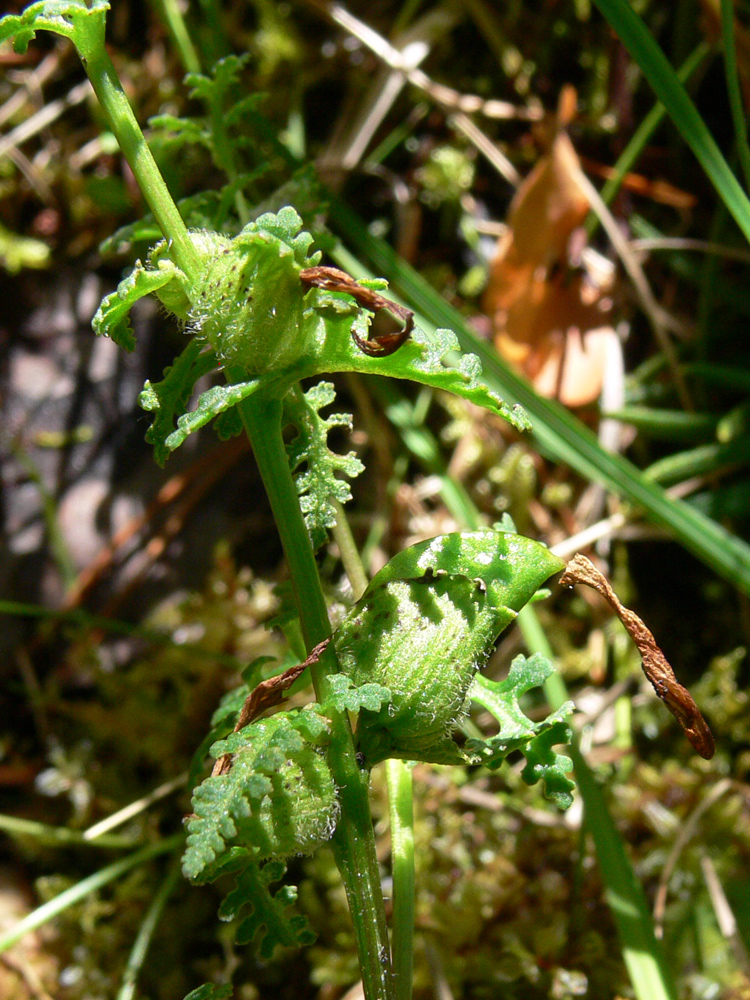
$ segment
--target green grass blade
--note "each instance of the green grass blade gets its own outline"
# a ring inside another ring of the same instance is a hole
[[[689,146],[718,192],[722,200],[746,237],[750,242],[750,202],[671,65],[647,28],[626,0],[595,0],[596,5],[610,24],[640,68],[685,141]]]
[[[619,190],[625,176],[632,168],[648,142],[666,115],[666,110],[662,102],[657,102],[635,131],[613,168],[613,176],[608,179],[602,188],[601,193],[602,200],[609,206]],[[685,83],[702,64],[710,51],[706,42],[701,42],[690,55],[677,73],[680,82]],[[585,223],[589,240],[599,227],[599,218],[591,211]]]
[[[605,888],[605,896],[618,929],[625,963],[638,1000],[676,1000],[676,992],[661,943],[655,936],[652,919],[644,893],[628,858],[623,841],[609,812],[603,792],[578,747],[578,741],[576,735],[568,748],[574,763],[575,779],[584,802],[584,821],[593,838],[600,871]],[[553,650],[533,608],[529,605],[519,613],[518,622],[530,652],[539,652],[554,660]],[[545,691],[553,711],[568,699],[568,691],[559,673],[554,673],[545,682]]]
[[[738,155],[744,176],[746,188],[750,188],[750,149],[745,121],[745,117],[737,65],[737,55],[734,28],[734,0],[720,0],[722,28],[722,42],[723,46],[727,89],[735,132]]]
[[[596,482],[645,510],[650,520],[669,531],[690,551],[750,596],[750,546],[715,522],[681,501],[672,499],[658,486],[645,480],[639,470],[623,457],[603,450],[592,432],[555,401],[542,398],[498,356],[492,347],[479,339],[458,311],[453,308],[383,241],[371,235],[359,217],[338,199],[331,199],[331,219],[349,244],[358,248],[361,257],[368,260],[376,273],[386,277],[390,283],[430,324],[455,330],[463,349],[480,356],[487,384],[510,402],[522,404],[532,420],[532,433],[539,447],[558,461],[566,463],[587,479]]]
[[[147,846],[120,860],[103,868],[41,905],[5,932],[0,938],[0,953],[4,952],[29,932],[43,925],[66,909],[138,866],[161,854],[175,850],[184,842],[184,835],[181,833]]]

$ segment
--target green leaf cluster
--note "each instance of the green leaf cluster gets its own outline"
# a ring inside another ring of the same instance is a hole
[[[415,329],[410,339],[391,356],[372,357],[362,352],[352,338],[353,331],[366,341],[372,314],[362,309],[350,294],[314,288],[306,290],[299,273],[317,262],[319,254],[310,254],[313,236],[301,230],[302,220],[292,207],[260,216],[233,238],[206,230],[190,232],[191,243],[203,262],[200,281],[191,281],[172,259],[169,244],[162,240],[101,305],[93,321],[95,332],[111,337],[129,351],[135,344],[128,313],[138,299],[153,292],[194,338],[160,383],[146,382],[140,404],[155,415],[147,436],[160,463],[194,431],[223,414],[219,432],[226,438],[240,429],[229,412],[238,402],[259,391],[281,399],[299,380],[328,372],[355,371],[409,380],[448,391],[499,414],[522,430],[528,423],[520,407],[510,406],[481,382],[481,365],[476,355],[464,354],[455,364],[456,336],[449,330],[438,330],[430,337]],[[321,421],[316,412],[329,401],[330,389],[321,388],[301,403],[299,395],[288,402],[288,410],[298,427],[298,440],[290,451],[295,467],[307,461],[307,475],[301,477],[301,494],[312,538],[318,546],[332,522],[330,496],[345,502],[350,493],[333,474],[337,470],[351,477],[360,467],[354,456],[333,459],[325,443],[327,431],[343,422],[340,416]],[[196,381],[213,369],[225,368],[232,384],[203,391],[192,411],[186,411]],[[320,471],[310,463],[309,458],[322,462]]]

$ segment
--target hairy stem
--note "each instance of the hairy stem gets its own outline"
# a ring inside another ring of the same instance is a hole
[[[346,890],[357,943],[366,1000],[394,1000],[387,928],[368,799],[367,776],[358,766],[351,727],[346,713],[334,711],[326,706],[331,722],[331,744],[327,758],[339,792],[341,816],[332,841],[332,849]],[[258,394],[248,398],[239,407],[270,502],[287,560],[302,630],[308,650],[331,634],[326,606],[311,545],[299,504],[282,437],[282,402]],[[334,649],[330,644],[311,671],[317,698],[325,706],[328,693],[327,675],[338,670]]]

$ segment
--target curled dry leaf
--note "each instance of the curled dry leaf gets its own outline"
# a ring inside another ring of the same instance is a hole
[[[694,749],[705,759],[711,759],[715,751],[714,739],[708,726],[690,693],[677,681],[674,671],[656,642],[653,635],[640,618],[633,612],[622,605],[606,579],[585,556],[578,554],[568,564],[560,580],[562,586],[571,587],[576,584],[584,584],[592,588],[605,598],[620,619],[636,645],[641,655],[644,672],[658,695],[677,719]]]
[[[317,662],[330,641],[330,637],[316,645],[311,651],[305,661],[290,668],[280,674],[260,682],[247,696],[234,728],[234,732],[238,732],[257,718],[265,711],[281,702],[287,689],[294,683],[307,667]],[[212,776],[224,774],[230,770],[232,757],[229,753],[217,758],[212,771]]]
[[[584,405],[595,400],[600,393],[612,341],[617,335],[606,320],[612,302],[586,271],[570,267],[573,237],[587,215],[589,205],[577,182],[581,162],[564,127],[574,115],[576,94],[570,86],[561,92],[559,107],[547,145],[549,149],[518,189],[508,212],[508,229],[497,245],[482,306],[495,328],[495,345],[501,355],[523,373],[543,396],[555,397],[568,406]]]
[[[403,329],[390,333],[379,334],[370,339],[362,339],[352,328],[352,338],[363,353],[376,358],[392,354],[408,339],[414,326],[414,319],[412,311],[359,284],[347,273],[337,268],[320,266],[304,269],[300,273],[300,279],[304,284],[329,291],[346,293],[352,296],[361,307],[374,313],[383,310],[398,318],[403,324]]]

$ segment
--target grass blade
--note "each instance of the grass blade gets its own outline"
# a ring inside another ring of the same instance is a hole
[[[180,833],[157,843],[149,845],[120,860],[103,868],[41,905],[13,926],[0,937],[0,953],[4,952],[29,932],[41,926],[69,907],[136,867],[161,854],[175,850],[184,842],[184,835]]]
[[[575,778],[584,802],[584,821],[593,838],[606,898],[616,924],[621,941],[623,956],[636,996],[641,1000],[675,1000],[677,994],[666,962],[662,945],[655,935],[652,918],[645,895],[628,858],[623,841],[614,823],[602,791],[578,747],[578,738],[575,734],[568,750],[574,762]],[[528,605],[519,613],[518,622],[529,652],[539,652],[554,661],[554,654],[534,609]],[[556,672],[545,681],[544,687],[550,707],[554,710],[569,698],[563,678]]]
[[[750,202],[681,82],[659,46],[645,25],[626,0],[595,0],[596,5],[610,24],[640,68],[685,141],[691,149],[745,236],[750,242]]]

